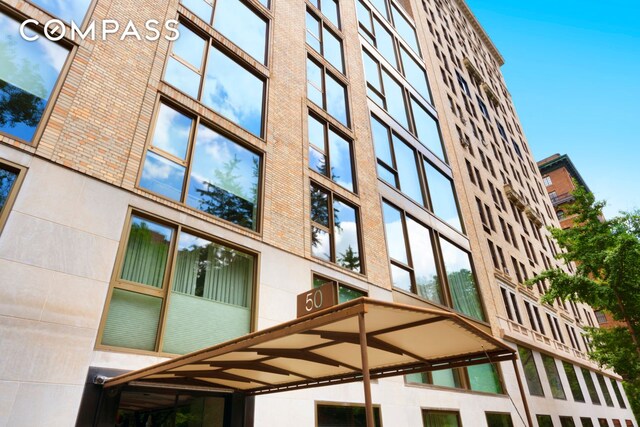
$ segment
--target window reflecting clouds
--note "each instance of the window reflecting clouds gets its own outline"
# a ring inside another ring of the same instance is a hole
[[[165,74],[165,80],[186,94],[193,98],[198,98],[200,83],[200,75],[184,64],[173,58],[169,58]]]
[[[31,2],[41,7],[51,14],[69,23],[73,21],[79,27],[80,27],[87,12],[88,7],[92,0],[31,0]]]
[[[337,69],[344,74],[343,56],[341,40],[336,36],[329,30],[327,28],[323,28],[323,54],[326,59]]]
[[[429,162],[424,161],[424,164],[432,209],[436,216],[442,219],[456,229],[462,232],[462,226],[453,188],[453,183],[450,179],[446,177]]]
[[[399,33],[403,39],[414,51],[419,54],[420,50],[418,46],[417,36],[414,28],[395,5],[391,2],[391,8],[394,24],[394,26]]]
[[[416,153],[412,148],[397,136],[393,135],[393,142],[400,186],[401,191],[419,203],[424,204],[422,189],[418,173]]]
[[[361,257],[359,246],[359,228],[356,208],[337,198],[330,192],[312,184],[310,188],[311,204],[311,245],[312,255],[318,258],[333,262],[352,271],[362,272]]]
[[[411,102],[415,125],[415,133],[422,144],[443,160],[446,160],[445,157],[437,122],[421,105],[412,98]]]
[[[264,81],[253,74],[220,51],[212,46],[209,53],[207,69],[202,97],[203,103],[230,120],[258,136],[261,136],[263,108]]]
[[[326,76],[326,108],[328,113],[330,114],[343,124],[348,125],[346,98],[346,88],[333,77],[329,73]]]
[[[266,50],[267,22],[243,2],[239,0],[217,0],[214,18],[214,28],[258,61],[262,63],[266,63]]]
[[[154,133],[153,146],[163,150],[179,158],[185,160],[193,121],[194,120],[161,103]]]
[[[185,167],[167,159],[149,150],[146,158],[141,178],[140,185],[149,190],[174,200],[179,201],[181,198],[185,173]]]
[[[154,192],[244,227],[256,230],[258,219],[258,201],[261,160],[259,155],[226,138],[204,125],[198,124],[194,143],[195,120],[161,102],[159,109],[154,135],[146,157],[140,181],[140,186]],[[188,191],[183,191],[185,177],[189,176]],[[186,157],[192,144],[191,161]]]
[[[385,108],[393,118],[397,121],[404,127],[409,129],[406,106],[404,96],[404,92],[400,84],[383,69],[382,72],[382,78],[384,87],[385,101]]]
[[[352,158],[351,144],[345,139],[340,136],[336,133],[330,130],[329,135],[329,147],[331,164],[330,171],[330,177],[340,185],[345,188],[351,191],[354,191],[353,173],[351,160]]]
[[[199,99],[208,107],[257,136],[262,136],[263,105],[265,82],[218,49],[210,45],[206,67],[203,66],[204,51],[207,47],[207,42],[184,26],[180,26],[180,38],[172,45],[172,52],[167,64],[164,78],[167,82],[195,99]],[[204,86],[200,95],[201,82]]]
[[[358,228],[355,208],[338,200],[334,200],[333,206],[334,218],[334,229],[335,237],[336,257],[337,263],[343,267],[355,271],[361,271],[358,235]]]
[[[395,68],[398,69],[398,64],[395,52],[394,46],[394,42],[390,32],[382,25],[378,19],[374,18],[373,21],[373,25],[375,33],[375,45],[384,58]]]
[[[308,135],[310,144],[309,161],[309,166],[314,170],[321,174],[326,176],[343,187],[351,191],[355,191],[355,187],[353,175],[354,174],[352,160],[352,144],[333,130],[326,122],[319,119],[312,115],[308,115]]]
[[[419,296],[431,301],[442,304],[443,300],[439,275],[436,266],[431,236],[429,229],[408,217],[407,219],[407,230],[411,251],[416,284],[416,291]]]
[[[408,82],[417,90],[419,94],[429,102],[432,103],[425,71],[405,49],[401,47],[400,50],[404,74]]]
[[[346,87],[341,83],[330,73],[322,68],[322,67],[308,57],[307,62],[307,95],[310,100],[327,111],[331,115],[347,127],[349,123],[347,112],[347,98]]]
[[[211,22],[213,8],[212,1],[206,0],[181,0],[181,3],[187,8],[204,21],[208,23]]]
[[[385,229],[387,237],[387,243],[390,257],[400,262],[408,265],[407,249],[401,211],[386,203],[383,203],[383,209]]]
[[[33,138],[37,127],[43,115],[51,94],[69,53],[67,49],[43,37],[33,42],[28,42],[20,37],[18,22],[0,13],[0,131],[30,143]],[[36,34],[27,29],[25,33],[30,36]]]
[[[415,293],[423,298],[440,304],[444,303],[432,240],[430,229],[426,227],[409,217],[404,215],[400,210],[385,202],[383,206],[384,219],[388,250],[391,261],[391,272],[394,286],[409,292]]]
[[[260,168],[260,160],[259,156],[204,126],[199,125],[190,174],[190,181],[187,198],[187,204],[198,209],[234,223],[252,229],[256,229],[257,213],[258,187]]]

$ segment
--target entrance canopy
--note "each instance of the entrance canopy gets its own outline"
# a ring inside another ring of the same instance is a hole
[[[514,351],[457,314],[443,310],[423,308],[379,301],[367,298],[360,298],[297,319],[286,323],[172,359],[168,361],[106,380],[103,387],[108,388],[133,382],[137,384],[205,387],[232,390],[254,395],[363,380],[411,373],[516,359]]]

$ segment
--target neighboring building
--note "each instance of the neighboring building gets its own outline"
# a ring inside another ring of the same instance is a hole
[[[537,163],[545,185],[560,224],[561,228],[565,229],[574,226],[574,215],[570,215],[566,208],[575,201],[572,193],[576,188],[576,183],[583,187],[588,191],[590,190],[571,160],[568,155],[555,154],[542,160]],[[599,310],[594,313],[597,321],[600,327],[609,328],[619,326],[627,326],[622,322],[616,321],[609,312]]]
[[[572,204],[574,200],[572,193],[576,188],[576,183],[583,187],[588,191],[590,190],[571,160],[568,155],[555,154],[538,162],[537,164],[543,177],[543,181],[552,203],[553,207],[562,229],[568,228],[573,225],[573,216],[567,212],[567,206]]]
[[[519,351],[521,362],[479,365],[377,380],[372,389],[377,415],[384,426],[523,426],[529,412],[533,425],[636,425],[617,376],[588,361],[581,327],[594,324],[592,309],[581,304],[539,305],[545,285],[527,289],[522,282],[556,263],[556,247],[544,225],[558,225],[501,74],[502,58],[463,0],[261,0],[173,1],[78,0],[63,4],[46,0],[0,0],[0,302],[0,426],[129,425],[179,419],[177,425],[346,426],[362,419],[362,389],[356,383],[247,398],[229,391],[243,376],[211,368],[215,389],[187,383],[178,388],[148,388],[135,383],[96,396],[93,376],[124,373],[296,318],[296,295],[327,281],[338,282],[341,301],[363,295],[382,300],[455,311]],[[19,24],[29,17],[42,24],[54,18],[84,24],[112,19],[144,29],[147,20],[180,20],[178,42],[111,38],[94,41],[64,36],[58,41],[25,42],[19,35]],[[425,336],[436,346],[446,345],[446,336]],[[526,400],[519,394],[519,380],[526,386]]]

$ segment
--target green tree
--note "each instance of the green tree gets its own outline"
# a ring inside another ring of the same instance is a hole
[[[605,202],[595,200],[594,196],[579,186],[574,193],[575,201],[567,210],[568,215],[574,215],[575,227],[564,229],[550,228],[550,232],[563,250],[557,257],[567,263],[573,262],[577,267],[573,276],[558,268],[545,271],[528,282],[529,285],[547,279],[551,284],[541,301],[552,304],[554,299],[581,301],[595,308],[609,311],[615,320],[622,322],[627,326],[609,329],[587,328],[587,333],[592,342],[592,349],[589,354],[592,359],[602,366],[614,369],[624,380],[629,399],[634,406],[634,411],[638,416],[640,408],[640,211],[623,212],[618,216],[605,221],[602,212]]]
[[[339,254],[338,263],[341,266],[354,271],[360,271],[360,259],[358,253],[354,250],[350,244],[346,249],[344,253]]]
[[[33,92],[40,94],[46,93],[42,79],[38,71],[39,67],[24,57],[20,63],[16,63],[16,43],[13,37],[9,37],[4,41],[0,41],[0,64],[2,64],[3,76],[0,80],[0,128],[8,127],[12,128],[19,124],[23,124],[30,127],[36,127],[43,113],[46,103],[44,99],[23,89],[27,86]]]
[[[250,195],[248,198],[244,193],[244,188],[239,181],[241,177],[237,173],[241,160],[236,155],[224,164],[222,168],[214,171],[215,182],[203,181],[202,184],[204,188],[195,190],[200,194],[199,209],[216,216],[248,228],[255,228],[255,198],[257,196],[257,187],[254,189],[250,189]],[[257,174],[257,169],[254,163],[254,174]],[[254,199],[250,201],[249,197],[253,197]]]

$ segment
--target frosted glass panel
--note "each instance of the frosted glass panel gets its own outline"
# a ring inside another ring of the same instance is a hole
[[[250,325],[251,313],[249,308],[220,303],[188,295],[172,292],[170,302],[165,332],[163,351],[169,353],[183,354],[232,339],[250,332]]]
[[[136,293],[119,289],[114,289],[109,308],[109,312],[102,338],[102,345],[132,348],[153,351],[155,347],[157,331],[160,317],[162,302],[161,298]]]

